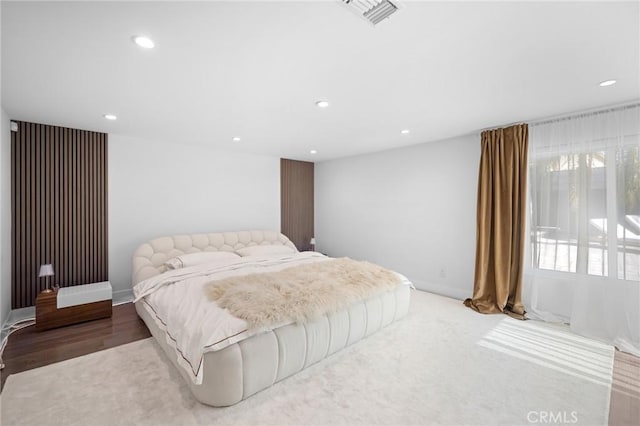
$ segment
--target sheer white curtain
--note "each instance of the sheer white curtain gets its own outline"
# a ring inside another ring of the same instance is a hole
[[[567,322],[576,333],[608,342],[625,351],[640,355],[640,103],[612,109],[530,125],[529,148],[529,197],[527,258],[523,288],[523,298],[530,317],[551,321]]]

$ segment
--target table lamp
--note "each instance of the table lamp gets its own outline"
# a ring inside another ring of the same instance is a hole
[[[42,291],[46,293],[52,292],[52,291],[49,287],[49,277],[54,275],[54,271],[52,265],[50,264],[44,264],[40,266],[39,275],[39,277],[46,277],[46,285],[47,283],[46,289]]]

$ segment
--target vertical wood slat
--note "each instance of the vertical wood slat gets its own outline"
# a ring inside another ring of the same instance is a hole
[[[36,258],[42,258],[41,245],[41,211],[40,200],[43,192],[41,176],[43,174],[41,168],[41,126],[32,123],[32,132],[34,136],[33,153],[33,167],[35,178],[32,182],[31,191],[33,207],[31,217],[31,227],[33,234],[33,244],[31,244],[31,255]],[[31,277],[37,284],[37,291],[42,291],[42,285],[41,280],[37,279],[37,271],[30,270],[35,274]]]
[[[281,159],[280,165],[281,175],[281,232],[287,236],[296,246],[300,251],[311,249],[310,240],[314,235],[314,163],[285,159]]]
[[[103,234],[101,239],[102,245],[103,255],[105,259],[108,259],[108,232],[109,228],[108,217],[108,196],[105,195],[102,199],[104,207],[101,211],[101,222],[102,224],[101,229]],[[108,194],[109,190],[108,181],[108,135],[103,133],[102,137],[103,141],[101,145],[102,147],[102,171],[101,175],[104,194]],[[108,261],[101,264],[103,274],[108,276]]]
[[[46,285],[44,280],[38,278],[40,264],[50,263],[54,266],[55,274],[50,283],[63,287],[108,280],[107,182],[107,170],[106,159],[108,136],[103,133],[57,127],[33,123],[18,122],[18,132],[11,133],[12,268],[12,308],[16,309],[34,305],[36,296]]]

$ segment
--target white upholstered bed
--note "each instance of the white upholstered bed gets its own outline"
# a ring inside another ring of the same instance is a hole
[[[260,231],[234,232],[186,235],[158,238],[141,245],[134,253],[132,279],[136,296],[136,310],[168,357],[183,377],[194,395],[200,402],[215,406],[232,405],[317,362],[404,316],[408,311],[410,296],[410,284],[404,276],[401,283],[372,297],[354,303],[336,312],[330,312],[305,323],[293,322],[251,332],[247,331],[246,322],[232,317],[229,325],[219,326],[213,325],[218,317],[230,314],[216,306],[216,302],[203,300],[198,306],[190,299],[179,297],[183,292],[202,293],[200,285],[222,270],[222,275],[235,273],[241,267],[253,271],[258,265],[265,270],[281,270],[298,263],[315,263],[327,260],[325,256],[311,252],[299,253],[289,239],[278,232]],[[187,253],[238,252],[253,246],[290,248],[294,254],[264,258],[249,256],[229,265],[211,265],[188,268],[181,271],[168,271],[165,262]],[[199,339],[195,344],[199,348],[190,350],[185,338],[178,335],[188,330]],[[180,323],[177,314],[181,309],[191,313],[185,324]],[[186,285],[175,278],[167,279],[170,275],[185,277]]]

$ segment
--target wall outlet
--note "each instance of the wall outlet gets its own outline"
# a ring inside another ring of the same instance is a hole
[[[445,268],[441,268],[439,274],[439,278],[446,278],[446,272]]]

